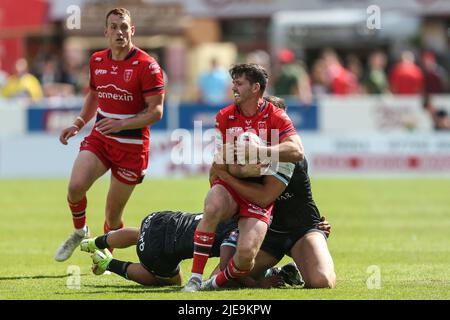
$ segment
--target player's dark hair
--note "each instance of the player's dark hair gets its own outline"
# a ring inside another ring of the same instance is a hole
[[[106,16],[105,25],[107,26],[108,17],[111,15],[116,15],[122,18],[123,18],[126,16],[130,17],[130,23],[131,21],[131,15],[129,11],[127,9],[123,8],[114,8],[108,12]]]
[[[284,99],[281,98],[276,96],[268,96],[264,97],[265,100],[271,103],[275,106],[285,111],[287,111],[287,107],[285,103]]]
[[[256,64],[247,64],[239,64],[231,66],[233,67],[229,70],[232,80],[243,75],[251,84],[258,83],[260,84],[260,92],[263,93],[267,85],[268,77],[267,71],[260,65]]]

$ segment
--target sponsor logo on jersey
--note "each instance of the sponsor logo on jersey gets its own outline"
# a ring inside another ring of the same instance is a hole
[[[139,246],[138,247],[141,252],[143,252],[145,248],[145,240],[144,235],[145,237],[145,231],[142,231],[140,234],[138,242],[139,242]],[[148,226],[143,226],[142,230],[145,230],[147,227]]]
[[[281,195],[276,199],[280,201],[283,200],[287,200],[293,198],[295,195],[293,193],[285,192],[285,193]]]
[[[234,133],[239,133],[244,131],[242,127],[231,127],[227,129],[227,132]]]
[[[139,63],[139,61],[137,60],[135,61],[134,62],[133,60],[132,65],[138,65]]]
[[[95,71],[95,75],[105,75],[107,74],[107,70],[103,69],[96,69]]]
[[[245,120],[246,125],[249,126],[252,124],[252,120]]]
[[[266,121],[259,121],[258,124],[258,128],[259,130],[263,130],[267,129]]]
[[[151,74],[156,74],[161,72],[160,67],[158,64],[159,63],[154,62],[149,65],[149,69],[151,70]]]
[[[230,120],[234,120],[237,118],[233,115],[229,115],[228,118]]]
[[[98,62],[102,62],[100,61],[104,60],[100,57],[96,57],[94,60],[94,61]]]
[[[118,66],[112,66],[112,69],[111,74],[113,74],[117,75]]]
[[[98,93],[98,98],[107,99],[111,99],[117,101],[126,101],[128,102],[133,101],[133,94],[112,84],[107,84],[109,85],[102,86],[98,86],[97,85],[96,90]],[[113,90],[117,92],[107,92],[103,91],[106,89],[109,91],[112,89]]]
[[[131,79],[133,73],[133,69],[126,69],[124,72],[124,80],[125,82],[129,82]]]

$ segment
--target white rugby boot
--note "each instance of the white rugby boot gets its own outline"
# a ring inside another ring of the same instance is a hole
[[[186,292],[195,292],[200,290],[201,288],[202,280],[196,277],[191,277],[181,291]]]
[[[74,251],[80,244],[82,240],[89,237],[89,229],[86,225],[85,229],[80,230],[76,230],[69,236],[67,240],[65,240],[57,250],[54,257],[56,261],[61,262],[66,260],[70,258]]]

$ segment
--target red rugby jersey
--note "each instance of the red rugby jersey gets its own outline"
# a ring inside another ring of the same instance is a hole
[[[272,138],[277,139],[281,143],[286,137],[297,134],[292,122],[284,110],[276,107],[265,99],[264,102],[259,106],[258,110],[254,116],[248,117],[244,116],[240,110],[239,106],[235,104],[226,107],[220,110],[216,116],[216,128],[220,131],[222,140],[217,143],[233,143],[242,132],[251,131],[258,135],[268,145],[276,144],[276,141],[272,141]],[[275,134],[273,137],[272,133],[272,129]]]
[[[104,118],[124,119],[133,117],[145,108],[145,96],[160,94],[164,92],[164,86],[163,73],[159,65],[156,60],[145,52],[138,48],[134,47],[124,60],[112,60],[111,49],[95,52],[90,59],[90,85],[91,89],[97,92],[98,100],[97,118],[96,122]],[[106,136],[98,132],[94,126],[91,134],[98,136],[116,147],[126,151],[135,152],[148,151],[150,131],[148,126],[138,129],[123,130]]]

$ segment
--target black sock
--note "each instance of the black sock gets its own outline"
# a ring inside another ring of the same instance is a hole
[[[112,272],[127,279],[128,279],[127,275],[127,271],[128,267],[131,263],[132,262],[126,262],[114,259],[112,259],[107,268],[107,270]]]
[[[95,240],[95,244],[97,248],[102,249],[108,248],[110,246],[107,244],[107,240],[108,234],[109,233],[105,234],[96,238]]]

